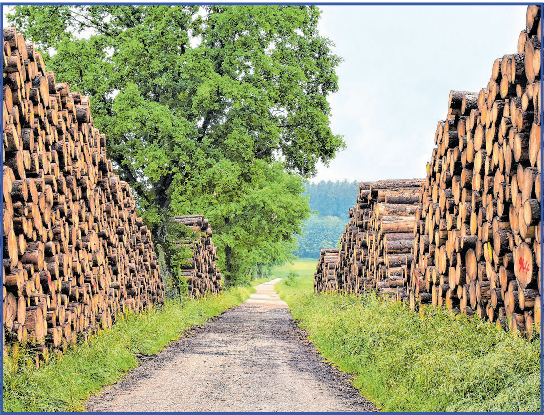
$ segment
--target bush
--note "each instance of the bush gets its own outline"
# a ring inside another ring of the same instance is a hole
[[[292,287],[296,286],[298,282],[297,280],[298,274],[293,272],[289,272],[285,280],[285,284]]]

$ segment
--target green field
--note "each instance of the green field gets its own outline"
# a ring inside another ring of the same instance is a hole
[[[312,282],[311,286],[313,291],[313,278],[316,268],[318,260],[316,259],[311,259],[303,258],[299,259],[293,263],[287,263],[281,266],[272,269],[272,276],[276,278],[286,278],[289,273],[294,273],[298,275],[298,277],[312,277]]]
[[[496,326],[462,314],[457,316],[447,310],[424,307],[420,313],[413,313],[405,304],[382,300],[373,295],[361,297],[313,293],[313,269],[310,273],[310,262],[305,260],[273,270],[273,274],[282,277],[292,271],[299,272],[300,277],[283,280],[274,285],[282,299],[287,302],[294,318],[310,333],[309,337],[325,359],[343,371],[354,375],[353,385],[360,390],[362,395],[373,402],[383,411],[513,411],[517,412],[540,411],[540,340],[536,339],[530,342],[519,336],[499,330]]]

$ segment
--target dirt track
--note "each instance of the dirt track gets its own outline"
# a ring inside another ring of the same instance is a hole
[[[271,411],[376,411],[375,406],[360,396],[359,392],[348,383],[349,377],[323,362],[313,346],[305,340],[305,335],[293,320],[285,303],[280,300],[272,288],[277,280],[256,286],[258,291],[245,303],[226,312],[166,348],[158,355],[145,359],[119,383],[87,401],[86,408],[90,411],[129,411],[133,412],[156,411]]]

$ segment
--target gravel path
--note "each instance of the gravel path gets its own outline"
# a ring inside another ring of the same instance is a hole
[[[349,384],[349,377],[324,362],[311,344],[305,340],[306,336],[293,320],[286,304],[280,300],[273,288],[275,280],[256,286],[257,291],[244,303],[227,311],[204,325],[193,330],[185,337],[167,347],[157,355],[143,359],[141,364],[117,384],[104,390],[85,404],[88,411],[129,411],[133,412],[156,411],[268,411],[272,412],[297,411],[376,411],[376,407],[361,397],[358,391]]]

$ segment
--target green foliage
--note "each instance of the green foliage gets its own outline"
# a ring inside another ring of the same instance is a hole
[[[197,232],[192,230],[187,226],[176,222],[169,218],[163,218],[165,226],[160,228],[161,232],[156,237],[156,248],[159,253],[159,262],[161,266],[163,281],[166,287],[165,293],[168,298],[182,297],[186,295],[188,291],[187,279],[181,276],[181,270],[187,266],[193,258],[193,251],[191,247],[198,238]]]
[[[192,183],[185,194],[173,199],[172,206],[182,206],[184,199],[189,198],[193,206],[200,211],[206,211],[214,230],[218,229],[222,231],[214,234],[214,243],[224,255],[219,257],[218,264],[221,270],[226,269],[236,276],[237,283],[249,281],[265,268],[290,259],[296,243],[295,235],[301,232],[303,220],[308,217],[309,211],[306,199],[300,196],[304,189],[299,177],[293,174],[285,174],[282,167],[278,162],[268,166],[263,160],[256,160],[251,170],[251,179],[245,183],[242,173],[235,164],[221,164],[202,170],[200,174]],[[200,186],[203,182],[211,183],[223,190],[213,194],[206,193]],[[232,183],[242,191],[236,197],[232,196],[232,189],[224,178],[233,177]]]
[[[346,223],[349,211],[355,204],[358,192],[358,182],[345,180],[341,181],[332,181],[322,181],[315,183],[308,183],[305,187],[305,194],[309,196],[310,207],[312,211],[316,211],[322,216],[335,216],[340,218]]]
[[[297,280],[298,274],[291,272],[290,271],[285,280],[285,284],[289,286],[296,286],[298,282]]]
[[[298,238],[298,250],[297,255],[301,257],[310,258],[319,258],[321,249],[330,248],[336,248],[341,236],[344,231],[347,220],[344,220],[336,216],[327,216],[323,217],[318,215],[312,215],[306,222],[302,234]]]
[[[301,278],[298,286],[289,286],[283,280],[275,285],[282,299],[287,302],[294,318],[300,320],[300,325],[310,332],[310,338],[324,357],[343,371],[355,374],[353,385],[361,390],[361,394],[375,403],[384,411],[468,411],[511,411],[515,412],[540,411],[540,340],[529,342],[517,335],[499,330],[496,326],[462,314],[457,316],[444,309],[424,307],[420,313],[411,312],[405,304],[382,300],[370,293],[361,298],[328,294],[314,294],[312,276]]]
[[[108,156],[112,159],[119,175],[132,186],[141,213],[155,238],[166,233],[164,217],[186,214],[203,214],[210,219],[219,250],[219,265],[228,278],[244,280],[259,269],[289,258],[304,219],[308,217],[308,204],[303,195],[303,179],[315,175],[317,162],[328,163],[344,145],[342,138],[332,133],[329,126],[330,107],[326,98],[338,88],[335,69],[341,59],[331,52],[331,41],[319,35],[317,27],[320,12],[316,6],[136,6],[132,5],[44,6],[20,5],[8,19],[44,52],[47,68],[54,71],[58,81],[70,82],[71,88],[90,96],[95,125],[108,137]]]
[[[9,355],[3,359],[3,411],[45,412],[54,411],[84,411],[83,403],[90,395],[99,391],[104,386],[115,383],[125,373],[137,365],[137,355],[154,355],[170,342],[179,338],[182,333],[194,325],[198,325],[249,298],[250,293],[255,292],[254,288],[233,287],[218,296],[211,296],[197,300],[188,299],[166,302],[162,310],[154,309],[146,313],[130,314],[115,323],[113,327],[94,336],[86,343],[69,350],[59,359],[53,358],[38,370],[29,359],[25,350],[10,350]]]

